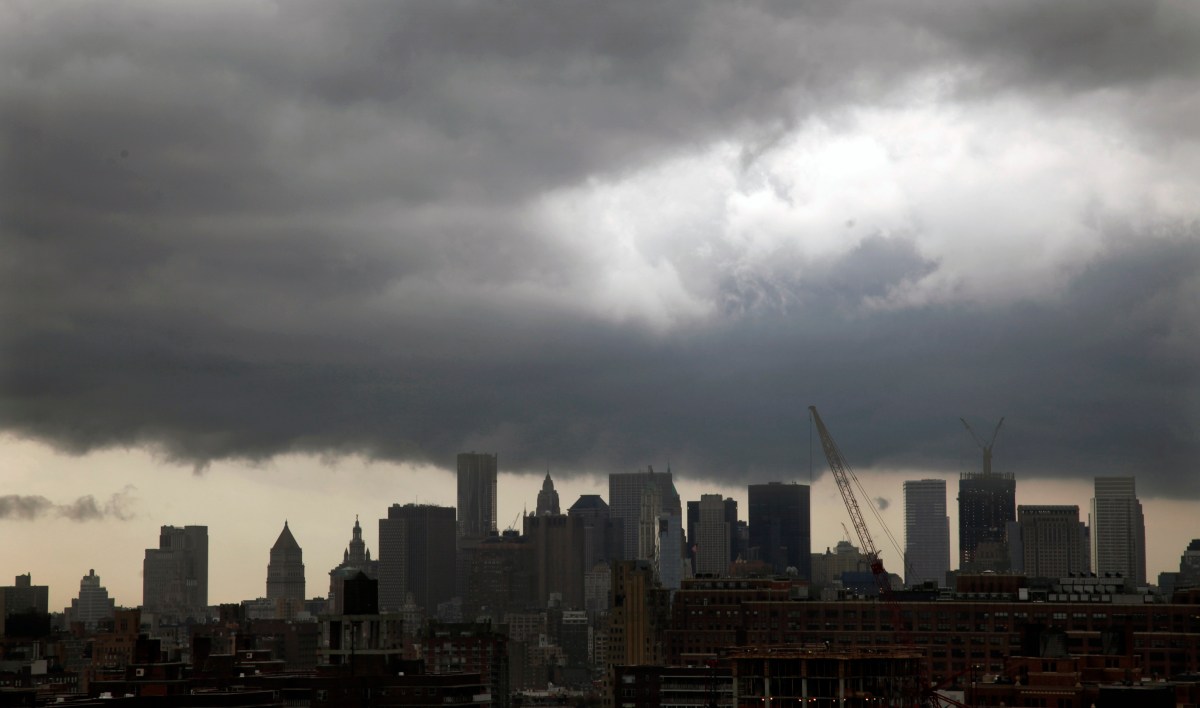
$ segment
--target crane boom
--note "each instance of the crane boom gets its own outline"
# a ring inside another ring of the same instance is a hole
[[[818,431],[823,450],[831,469],[863,550],[872,560],[872,569],[874,573],[874,564],[879,558],[879,552],[868,529],[851,485],[851,477],[854,473],[845,462],[840,450],[825,426],[815,406],[808,407]]]
[[[868,555],[871,571],[880,593],[880,598],[890,611],[893,631],[900,646],[912,647],[912,640],[903,623],[903,614],[892,590],[889,578],[855,496],[853,486],[861,486],[823,422],[815,406],[808,406],[821,440],[822,447],[864,551]],[[923,706],[964,705],[935,692],[928,679],[928,666],[922,661],[918,695],[913,696],[913,705]]]
[[[881,595],[885,600],[892,601],[892,590],[889,576],[883,565],[880,554],[867,526],[854,492],[852,482],[857,485],[857,479],[823,422],[815,406],[809,407],[821,441],[823,450],[861,544],[863,552],[867,555],[872,574]],[[902,632],[899,609],[893,602],[889,602],[893,615],[895,631]]]

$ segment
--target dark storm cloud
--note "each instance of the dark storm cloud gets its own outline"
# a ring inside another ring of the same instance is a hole
[[[461,449],[497,450],[512,468],[611,472],[669,458],[682,475],[765,479],[806,473],[806,406],[815,403],[855,465],[960,469],[976,454],[956,419],[1008,416],[995,459],[1022,475],[1064,476],[1138,472],[1148,492],[1200,495],[1200,482],[1186,473],[1198,447],[1196,292],[1200,247],[1192,227],[1165,238],[1141,226],[1097,225],[1106,246],[1083,273],[1065,274],[1053,297],[886,307],[879,302],[943,267],[920,249],[919,233],[870,235],[840,255],[717,272],[680,268],[688,295],[714,303],[713,316],[655,325],[590,310],[602,252],[539,229],[533,206],[549,191],[613,183],[633,171],[725,141],[740,144],[743,169],[813,115],[833,122],[856,105],[903,103],[908,84],[931,75],[961,76],[952,93],[965,99],[1025,91],[1048,110],[1102,91],[1115,92],[1140,136],[1192,137],[1179,121],[1154,122],[1148,100],[1179,116],[1194,75],[1196,15],[1175,5],[1108,3],[1104,7],[1003,3],[967,6],[913,3],[906,13],[866,2],[779,9],[766,5],[348,4],[290,2],[270,5],[9,4],[0,27],[0,240],[0,425],[75,453],[115,445],[148,447],[192,465],[223,458],[265,459],[282,452],[349,453],[448,464]],[[70,506],[75,519],[116,512],[87,497]]]
[[[108,518],[127,520],[133,518],[132,505],[134,500],[132,496],[133,488],[129,487],[113,495],[105,502],[98,502],[93,495],[83,496],[70,503],[58,504],[43,496],[37,495],[8,495],[0,496],[0,519],[31,521],[50,515],[64,518],[74,521],[94,521]]]

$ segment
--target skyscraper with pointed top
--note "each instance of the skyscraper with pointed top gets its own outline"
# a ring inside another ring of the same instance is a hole
[[[541,490],[538,494],[537,499],[536,516],[551,515],[557,515],[561,514],[559,496],[555,488],[549,472],[547,471]]]
[[[361,572],[372,579],[378,578],[378,562],[371,559],[371,554],[362,537],[362,530],[357,514],[350,541],[344,551],[342,563],[330,571],[330,587],[326,609],[331,614],[340,614],[343,609],[343,582]]]
[[[301,550],[286,521],[283,528],[270,552],[267,576],[267,600],[272,601],[284,599],[300,601],[305,600],[305,573]]]

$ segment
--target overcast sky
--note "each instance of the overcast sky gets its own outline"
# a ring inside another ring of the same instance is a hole
[[[957,419],[965,416],[984,438],[1003,415],[996,466],[1044,484],[1086,485],[1097,474],[1135,475],[1145,498],[1200,499],[1200,5],[1183,2],[1063,2],[613,3],[41,2],[0,2],[0,438],[9,480],[30,479],[22,460],[55,470],[56,487],[12,482],[0,507],[5,527],[28,529],[50,516],[95,530],[158,517],[163,501],[145,492],[157,474],[187,486],[237,467],[269,498],[279,459],[320,461],[335,478],[348,466],[429,470],[442,494],[456,451],[497,451],[505,471],[579,479],[656,464],[720,488],[808,476],[808,405],[814,403],[857,468],[950,476],[976,465],[978,451]],[[131,455],[126,470],[97,475],[88,461],[113,451]]]

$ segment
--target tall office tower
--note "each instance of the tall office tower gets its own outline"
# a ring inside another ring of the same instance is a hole
[[[1139,585],[1146,583],[1145,527],[1143,512],[1135,491],[1135,479],[1131,477],[1097,477],[1090,520],[1092,568],[1098,575],[1119,574]]]
[[[645,549],[645,544],[639,545],[639,539],[643,518],[642,509],[643,493],[646,486],[651,485],[657,488],[661,510],[677,515],[681,515],[679,495],[674,486],[671,472],[656,473],[651,466],[644,472],[609,474],[609,516],[623,526],[622,559],[649,559],[638,554]],[[647,518],[654,519],[657,515],[657,511],[652,511]]]
[[[800,578],[811,579],[810,489],[807,485],[772,482],[767,484],[753,484],[748,486],[748,501],[749,543],[751,548],[757,548],[760,559],[772,566],[776,573],[785,573],[788,567],[795,568]]]
[[[1002,557],[1007,560],[1006,538],[1006,527],[1008,523],[1016,520],[1015,495],[1015,477],[1010,473],[994,473],[989,470],[982,473],[966,472],[960,476],[958,500],[959,514],[960,569],[970,572],[997,571],[1004,570],[1008,560],[999,565],[995,558]]]
[[[620,555],[618,547],[622,542],[621,530],[615,526],[609,516],[609,506],[598,494],[584,494],[567,511],[568,516],[582,518],[585,542],[584,559],[584,567],[589,570],[599,563],[606,563],[612,558]]]
[[[302,603],[305,599],[305,572],[302,556],[302,551],[285,521],[285,525],[270,552],[267,576],[266,597],[268,601],[283,600],[293,600]]]
[[[524,533],[533,543],[534,547],[538,605],[544,608],[551,593],[560,593],[564,607],[578,609],[584,607],[585,539],[583,519],[577,516],[545,514],[526,516],[524,520]]]
[[[79,596],[71,600],[71,607],[64,609],[69,623],[80,622],[88,631],[95,630],[101,622],[113,619],[115,610],[115,600],[109,596],[106,588],[100,584],[100,579],[93,570],[89,570],[89,574],[81,578]]]
[[[497,455],[471,452],[457,454],[457,506],[458,516],[457,529],[459,537],[474,538],[484,537],[497,533]]]
[[[329,572],[330,578],[330,588],[326,608],[327,614],[343,614],[343,585],[346,580],[356,576],[360,571],[368,577],[375,580],[378,576],[378,562],[371,559],[371,554],[362,538],[362,530],[357,516],[356,516],[351,539],[344,551],[343,562]]]
[[[1015,534],[1010,534],[1009,543],[1020,548],[1020,553],[1013,556],[1020,559],[1020,570],[1028,577],[1054,578],[1065,578],[1072,574],[1086,572],[1090,565],[1086,531],[1079,519],[1079,507],[1074,505],[1020,505],[1018,509]]]
[[[555,488],[549,472],[547,472],[543,485],[537,496],[536,515],[540,516],[548,514],[556,515],[561,514],[560,507],[559,496]]]
[[[685,564],[690,571],[690,563],[683,555],[684,540],[681,516],[667,513],[660,513],[657,519],[657,531],[652,563],[656,570],[660,584],[663,588],[674,591],[680,588],[685,574]]]
[[[404,607],[406,594],[411,593],[417,606],[423,608],[427,616],[435,616],[438,604],[454,597],[456,574],[455,508],[420,504],[393,505],[388,508],[388,517],[379,520],[379,605],[382,612],[398,612]]]
[[[160,531],[159,548],[146,550],[143,566],[143,611],[179,621],[191,617],[199,620],[206,616],[208,600],[208,538],[206,526],[161,526]]]
[[[724,519],[730,528],[729,557],[731,562],[735,561],[744,551],[742,536],[748,536],[748,529],[743,522],[739,522],[737,500],[727,497],[724,501]],[[693,572],[697,572],[695,554],[699,544],[699,539],[697,533],[697,526],[700,516],[700,501],[688,501],[686,505],[686,555],[690,559]]]
[[[725,501],[720,494],[703,494],[697,505],[698,518],[695,531],[695,540],[693,545],[695,552],[695,573],[722,577],[728,573],[730,564],[730,550],[731,528],[727,519]]]
[[[950,568],[950,533],[945,480],[940,479],[906,480],[903,485],[905,502],[905,581],[911,587],[931,580],[941,587],[946,583],[946,576]]]

